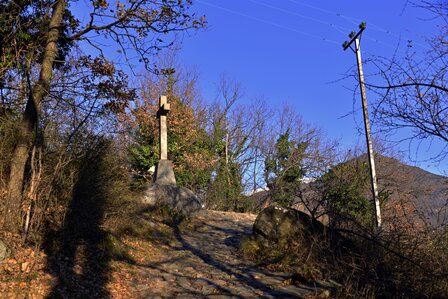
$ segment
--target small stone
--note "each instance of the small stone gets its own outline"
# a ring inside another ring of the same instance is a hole
[[[7,247],[6,243],[4,243],[1,239],[0,242],[0,263],[4,260],[8,258],[9,257],[11,252],[9,248]]]
[[[201,289],[203,287],[208,285],[210,283],[207,280],[201,278],[194,280],[192,283],[193,287],[198,288],[196,289]]]
[[[139,291],[145,291],[149,289],[150,287],[148,285],[144,284],[139,284],[134,287]]]
[[[330,298],[331,296],[331,294],[330,290],[324,290],[319,294],[321,298]]]
[[[232,291],[235,295],[236,294],[241,297],[246,298],[255,298],[259,296],[255,296],[255,295],[250,289],[250,288],[239,286],[238,286],[234,288],[233,287]],[[262,297],[261,295],[260,297]]]
[[[172,292],[166,291],[164,291],[160,293],[161,298],[172,298],[173,296],[172,297]]]
[[[29,272],[29,268],[30,264],[29,262],[25,262],[21,264],[21,271],[24,272]]]
[[[214,269],[214,270],[209,271],[210,274],[216,277],[217,276],[221,277],[223,274],[223,272],[219,270]]]
[[[220,286],[225,286],[227,285],[227,281],[221,279],[218,279],[214,280],[214,283]]]
[[[151,282],[151,286],[152,288],[160,290],[160,289],[169,288],[172,284],[172,282],[170,281],[165,281],[161,279],[156,279],[152,281]]]
[[[209,295],[213,294],[218,292],[216,291],[218,291],[216,286],[211,285],[207,285],[202,288],[202,293],[205,295]]]
[[[175,281],[175,277],[172,275],[168,273],[163,273],[165,274],[162,274],[163,279],[166,281],[172,282]]]
[[[190,280],[185,277],[179,277],[176,279],[176,283],[180,286],[184,288],[189,288],[191,287],[191,283]]]

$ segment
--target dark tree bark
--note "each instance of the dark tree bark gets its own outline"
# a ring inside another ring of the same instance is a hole
[[[48,30],[47,38],[39,78],[33,88],[26,105],[19,128],[17,143],[12,157],[10,175],[8,187],[8,195],[6,205],[6,225],[9,230],[15,232],[20,231],[21,205],[25,168],[29,155],[30,149],[33,145],[35,141],[35,133],[38,123],[40,111],[40,104],[47,93],[52,75],[53,64],[58,53],[57,41],[60,35],[60,29],[66,4],[66,0],[60,0],[55,2]]]

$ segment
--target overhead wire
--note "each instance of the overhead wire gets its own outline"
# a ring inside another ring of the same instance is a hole
[[[281,8],[262,2],[255,0],[246,0],[253,3],[285,13],[296,16],[316,22],[322,24],[327,25],[333,28],[343,34],[346,34],[346,32],[351,29],[341,26],[327,22],[317,18],[312,17],[299,13]]]
[[[331,43],[338,45],[341,43],[318,35],[313,34],[303,31],[287,26],[283,25],[270,21],[241,12],[227,8],[214,4],[202,0],[198,0],[196,1],[205,5],[219,9],[227,12],[254,20],[260,22],[273,26],[286,30],[287,30],[300,34],[326,42]]]
[[[304,6],[327,13],[328,14],[335,15],[346,20],[351,23],[357,25],[364,20],[358,18],[352,17],[333,11],[321,8],[304,2],[296,0],[288,0],[289,2]],[[399,37],[399,35],[395,34],[389,30],[385,29],[378,25],[369,22],[369,25],[375,27],[373,28],[377,28],[373,30],[381,31],[392,35],[396,37]]]
[[[341,44],[340,42],[324,37],[297,29],[251,15],[239,11],[213,4],[203,0],[197,0],[199,3],[237,15],[260,22],[286,30],[307,36],[312,38],[339,45]],[[302,14],[297,12],[291,11],[256,0],[246,0],[249,2],[285,13],[306,19],[329,26],[335,30],[342,34],[348,34],[346,33],[352,29],[338,25],[313,17]],[[296,4],[305,6],[310,8],[340,17],[353,24],[360,25],[354,21],[356,20],[360,22],[363,20],[344,15],[339,13],[318,7],[310,4],[295,0],[287,0]],[[389,48],[396,50],[397,47],[373,37],[369,35],[365,35],[364,38]],[[369,28],[373,27],[374,30],[389,34],[397,38],[401,41],[401,37],[379,26],[369,22]],[[413,43],[415,44],[427,49],[423,44]]]
[[[322,24],[327,25],[331,27],[340,33],[346,35],[347,33],[352,31],[352,28],[348,28],[328,22],[322,20],[317,18],[312,17],[295,12],[274,6],[266,3],[255,0],[246,0],[255,4],[269,8],[288,14],[296,16],[316,22]],[[365,39],[367,39],[383,45],[392,49],[396,49],[396,47],[384,42],[379,40],[379,39],[368,36],[365,36]],[[333,13],[327,10],[318,8],[311,5],[305,5],[318,9],[327,13]],[[336,14],[347,19],[355,19],[343,15],[336,12]],[[352,21],[349,22],[358,25],[360,24]],[[299,3],[294,1],[293,1],[293,3]]]
[[[295,0],[288,0],[289,2],[300,5],[332,15],[339,17],[355,25],[359,25],[360,21],[361,22],[365,20],[345,15],[335,11],[333,11],[312,5],[301,1]],[[402,36],[380,26],[372,22],[368,22],[369,27],[373,30],[387,34],[391,36],[400,41],[402,40]],[[396,48],[392,46],[382,42],[377,39],[369,37],[366,38],[388,46],[394,48]],[[423,44],[417,42],[413,42],[413,44],[417,45],[423,48],[428,49],[428,47]]]
[[[247,0],[247,1],[276,10],[288,14],[296,16],[303,18],[322,24],[327,25],[338,31],[340,33],[346,35],[347,33],[352,31],[352,28],[349,28],[338,25],[328,22],[324,21],[320,19],[308,16],[281,8],[262,2],[255,0]],[[371,37],[367,35],[363,38],[376,42],[374,43],[382,44],[382,45],[392,49],[396,49],[396,47],[372,37]],[[331,12],[324,9],[318,9],[325,12],[329,13]],[[359,23],[356,24],[359,25]]]
[[[247,1],[263,6],[283,12],[288,14],[293,15],[313,21],[322,24],[327,25],[331,27],[341,33],[345,35],[353,30],[352,28],[349,28],[338,25],[324,21],[320,19],[308,16],[281,8],[262,2],[255,0],[247,0]],[[311,8],[315,9],[331,14],[336,14],[348,20],[355,18],[348,17],[338,13],[332,12],[328,10],[304,3],[299,2],[292,0],[288,0],[297,4],[302,4]],[[387,47],[393,49],[397,48],[396,47],[372,37],[366,36],[363,38],[370,40]],[[349,22],[358,25],[360,24],[353,21]],[[358,21],[361,22],[361,20]]]
[[[308,16],[295,12],[284,9],[262,2],[255,0],[247,0],[247,1],[263,6],[283,12],[288,14],[297,16],[303,18],[308,19],[321,24],[328,25],[342,34],[346,35],[347,33],[352,31],[352,29],[324,21],[323,20]],[[392,49],[395,49],[396,47],[369,36],[365,36],[364,38],[375,42],[384,46],[388,47]],[[331,12],[324,9],[318,9],[323,11],[325,12],[330,13],[332,13]],[[355,24],[357,23],[351,22]],[[359,23],[356,24],[359,25]]]

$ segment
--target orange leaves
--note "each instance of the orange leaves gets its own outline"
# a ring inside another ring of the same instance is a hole
[[[103,59],[105,58],[95,57],[93,60],[91,56],[84,56],[80,58],[79,64],[84,66],[92,70],[93,73],[97,75],[108,76],[112,76],[115,74],[116,70],[114,64],[105,60]]]
[[[214,158],[209,155],[209,153],[199,152],[185,152],[183,156],[185,163],[186,164],[187,164],[189,168],[198,169],[202,169],[213,168],[217,162],[217,159],[212,159]]]
[[[16,248],[14,252],[14,257],[4,260],[0,265],[0,298],[44,298],[48,293],[51,286],[54,282],[50,275],[44,272],[45,266],[45,254],[30,248]]]

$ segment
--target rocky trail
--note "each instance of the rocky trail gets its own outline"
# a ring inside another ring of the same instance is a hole
[[[18,252],[12,257],[0,264],[0,298],[127,298],[145,298],[149,299],[166,298],[327,298],[329,293],[315,285],[293,285],[290,273],[275,273],[257,266],[243,258],[239,250],[240,241],[246,235],[250,234],[256,216],[251,214],[210,211],[202,211],[198,216],[178,226],[170,225],[150,217],[143,217],[133,220],[132,227],[141,229],[139,236],[129,232],[120,238],[107,239],[115,246],[105,246],[106,235],[97,234],[77,240],[74,247],[65,248],[59,245],[59,251],[38,251],[28,248]],[[118,248],[123,249],[121,255],[113,252]]]
[[[298,287],[288,283],[290,276],[286,273],[274,273],[256,267],[252,264],[244,260],[238,251],[239,242],[245,234],[250,234],[256,215],[225,212],[205,211],[190,224],[188,229],[175,229],[175,239],[168,244],[160,247],[157,254],[146,260],[144,264],[139,264],[137,272],[139,276],[151,278],[149,283],[133,283],[139,298],[302,298],[316,293],[315,287]]]

